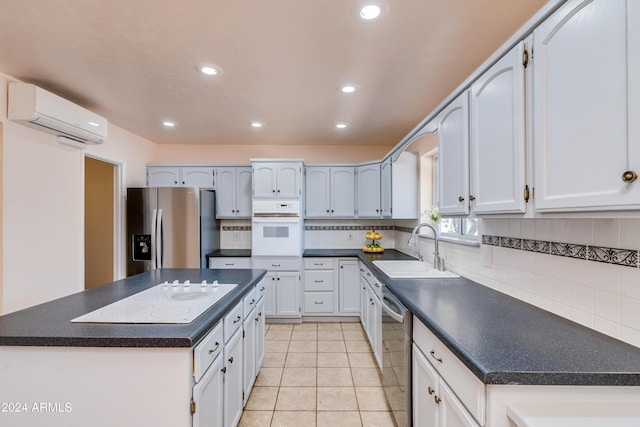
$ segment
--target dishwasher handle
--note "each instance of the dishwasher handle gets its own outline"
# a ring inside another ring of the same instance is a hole
[[[381,305],[384,310],[391,318],[397,322],[402,323],[404,322],[404,315],[393,310],[390,306],[385,303],[385,301],[391,301],[383,296],[381,300]]]

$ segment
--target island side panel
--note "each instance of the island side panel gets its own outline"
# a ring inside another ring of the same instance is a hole
[[[3,347],[0,351],[0,401],[4,410],[0,414],[0,425],[19,427],[87,427],[109,427],[120,425],[191,427],[191,417],[189,409],[192,385],[192,350],[188,348],[93,348],[71,347]]]

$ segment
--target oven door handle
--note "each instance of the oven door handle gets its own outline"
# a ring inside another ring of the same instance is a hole
[[[397,322],[402,323],[404,322],[404,316],[401,314],[394,311],[389,305],[385,304],[385,300],[384,296],[381,300],[381,303],[382,307],[385,311],[391,318]]]

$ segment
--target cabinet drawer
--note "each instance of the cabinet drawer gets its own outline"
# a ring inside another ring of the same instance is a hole
[[[214,258],[209,258],[209,268],[214,269],[247,269],[251,268],[251,258],[247,257],[218,257]]]
[[[255,306],[258,298],[257,299],[256,293],[256,289],[257,288],[253,287],[250,292],[247,293],[243,299],[243,318],[247,318],[251,311]]]
[[[194,377],[196,382],[199,381],[221,351],[223,347],[223,323],[219,322],[196,346],[194,349]]]
[[[315,271],[305,271],[304,275],[305,291],[334,291],[334,275],[333,271]]]
[[[235,332],[242,327],[243,311],[243,304],[241,300],[224,318],[224,339],[226,344]]]
[[[428,329],[421,321],[414,316],[413,327],[413,340],[428,360],[471,414],[482,426],[485,422],[485,385],[432,333]]]
[[[252,260],[253,268],[260,269],[265,269],[269,271],[300,271],[300,258],[288,258],[278,259],[274,258],[270,259],[254,258]]]
[[[311,313],[330,313],[334,312],[334,292],[305,292],[304,297],[304,310],[306,314]]]
[[[329,258],[304,258],[303,263],[304,261],[304,270],[333,270],[335,266],[334,260]]]
[[[256,286],[256,300],[259,301],[264,295],[266,291],[266,278],[263,278]]]

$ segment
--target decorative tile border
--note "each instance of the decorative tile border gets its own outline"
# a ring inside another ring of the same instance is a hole
[[[305,225],[305,230],[308,231],[359,231],[382,230],[395,230],[396,227],[388,225],[383,225],[379,226],[373,225]]]
[[[223,226],[221,227],[222,231],[251,231],[253,227],[249,226]]]
[[[636,268],[640,267],[640,255],[638,250],[623,249],[567,243],[544,241],[529,239],[522,239],[488,235],[482,235],[482,244],[487,245],[547,254],[585,260],[605,263]]]

